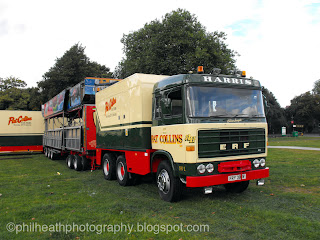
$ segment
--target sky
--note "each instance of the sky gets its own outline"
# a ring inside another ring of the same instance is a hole
[[[208,32],[221,31],[227,34],[226,42],[229,48],[238,52],[240,56],[236,57],[236,64],[239,69],[247,71],[247,76],[258,80],[273,93],[282,107],[288,106],[294,97],[312,90],[314,82],[320,79],[320,0],[204,0],[200,1],[180,0],[163,0],[159,1],[147,0],[119,0],[113,1],[99,0],[0,0],[0,77],[4,78],[14,76],[26,82],[28,87],[36,86],[38,81],[42,80],[42,76],[55,64],[55,60],[60,57],[75,44],[80,43],[85,49],[85,53],[90,59],[108,67],[113,71],[123,57],[123,45],[120,41],[123,35],[137,30],[153,20],[160,19],[167,13],[181,8],[193,13]]]

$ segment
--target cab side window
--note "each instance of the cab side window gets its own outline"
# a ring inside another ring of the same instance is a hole
[[[153,118],[156,119],[160,119],[162,116],[161,111],[162,113],[161,108],[161,95],[157,96],[156,96],[154,104],[154,114]]]
[[[163,117],[163,121],[164,125],[177,124],[179,124],[183,122],[183,117],[182,112],[183,114],[183,108],[182,97],[181,88],[178,88],[180,89],[167,91],[164,95],[165,97],[163,105],[162,103],[163,113],[162,111]]]
[[[181,90],[177,90],[179,91],[174,91],[169,94],[168,97],[170,100],[171,98],[171,115],[173,116],[177,116],[182,115],[182,101]]]

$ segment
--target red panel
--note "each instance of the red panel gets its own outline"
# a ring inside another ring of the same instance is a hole
[[[145,175],[151,172],[150,161],[151,150],[146,150],[146,152],[130,151],[126,151],[125,154],[128,171],[128,172],[137,173],[135,174]]]
[[[101,153],[102,153],[101,149],[96,149],[96,164],[98,165],[102,165],[102,158]]]
[[[237,172],[251,170],[251,162],[248,160],[240,160],[242,161],[237,161],[223,162],[218,165],[218,172],[222,173],[233,172]]]
[[[95,106],[89,105],[85,105],[84,108],[84,123],[85,121],[84,128],[85,126],[84,133],[84,146],[85,150],[96,150],[96,127],[94,123],[93,113],[95,112]]]
[[[204,187],[218,185],[230,183],[243,181],[256,179],[265,178],[269,176],[269,168],[264,169],[256,170],[241,172],[226,174],[211,175],[209,176],[186,177],[186,186],[189,187]],[[228,181],[228,176],[235,175],[239,175],[237,174],[241,174],[241,176],[242,180],[232,181]]]
[[[0,153],[4,153],[17,152],[42,152],[43,150],[43,146],[41,145],[36,145],[32,146],[10,146],[0,147]]]

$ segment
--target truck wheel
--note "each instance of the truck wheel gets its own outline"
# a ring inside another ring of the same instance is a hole
[[[45,156],[48,157],[49,157],[50,150],[51,149],[47,148]]]
[[[116,175],[115,177],[116,172],[115,167],[116,163],[116,159],[114,155],[109,153],[105,153],[103,157],[103,170],[104,178],[107,180],[112,180],[116,179]]]
[[[75,168],[74,167],[74,156],[70,154],[66,157],[68,158],[66,160],[67,166],[71,169]]]
[[[83,169],[83,167],[81,161],[82,161],[80,156],[79,155],[75,155],[74,158],[74,169],[77,171],[82,171]]]
[[[53,160],[57,160],[58,156],[57,152],[56,154],[52,149],[50,152],[50,159]]]
[[[47,156],[47,148],[45,147],[44,146],[43,151],[45,156]]]
[[[175,177],[174,177],[172,168],[171,168],[170,164],[166,161],[161,161],[158,167],[156,178],[159,194],[161,198],[165,201],[171,202],[175,202],[180,200],[182,192],[182,185],[179,178]]]
[[[227,191],[227,192],[236,193],[240,193],[244,191],[248,188],[249,182],[250,181],[241,181],[243,182],[238,182],[226,184],[224,186]]]
[[[119,155],[116,162],[116,175],[118,183],[122,186],[128,186],[133,184],[134,180],[135,175],[128,172],[125,158],[123,155]]]
[[[84,156],[82,156],[81,159],[81,163],[83,167],[83,171],[84,171],[90,168],[90,163],[88,159]]]

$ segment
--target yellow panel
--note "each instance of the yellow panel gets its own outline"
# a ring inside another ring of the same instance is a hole
[[[36,134],[43,134],[44,130],[44,119],[42,115],[41,111],[20,111],[0,110],[0,135],[4,136],[7,135],[12,135],[17,134],[21,135]]]

